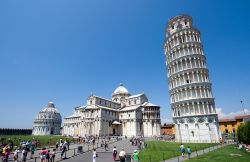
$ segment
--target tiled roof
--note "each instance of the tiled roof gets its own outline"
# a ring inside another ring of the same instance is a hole
[[[228,122],[237,121],[235,119],[220,119],[219,122]]]
[[[235,119],[242,119],[250,116],[250,115],[238,115],[240,116],[235,116]]]

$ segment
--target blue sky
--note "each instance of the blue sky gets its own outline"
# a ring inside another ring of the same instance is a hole
[[[165,27],[169,18],[183,13],[191,15],[194,21],[194,26],[200,30],[208,65],[213,86],[213,93],[216,100],[216,107],[221,108],[224,113],[236,112],[241,110],[240,100],[244,101],[244,108],[250,108],[250,74],[249,69],[250,47],[250,13],[248,9],[249,2],[204,0],[203,1],[193,0],[186,1],[180,0],[171,1],[163,0],[154,1],[148,0],[125,1],[117,0],[73,0],[45,0],[41,1],[27,0],[25,1],[0,1],[0,106],[1,115],[0,122],[0,127],[21,128],[31,128],[35,114],[39,111],[51,100],[55,103],[63,117],[71,115],[74,107],[80,105],[84,105],[91,92],[99,96],[110,98],[112,93],[119,83],[123,82],[130,92],[134,94],[144,91],[147,95],[151,102],[161,106],[161,115],[163,119],[171,116],[163,47],[165,35]]]

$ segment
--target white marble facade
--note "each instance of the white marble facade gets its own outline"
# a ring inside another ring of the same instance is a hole
[[[33,125],[33,129],[32,134],[35,135],[57,135],[61,134],[61,125],[62,121],[61,116],[57,109],[56,109],[54,104],[53,102],[49,102],[46,107],[44,107],[36,116]]]
[[[176,140],[180,142],[218,142],[221,135],[220,134],[218,120],[218,116],[215,109],[214,99],[212,93],[211,83],[209,79],[209,72],[206,66],[206,58],[203,52],[203,46],[200,37],[200,32],[192,26],[192,18],[187,15],[181,15],[170,19],[166,28],[166,39],[164,45],[168,79],[171,104],[173,115],[173,122],[175,123],[176,135]]]
[[[131,95],[125,87],[121,83],[118,88],[116,88],[112,95],[112,99],[106,99],[99,97],[95,95],[91,95],[88,97],[86,105],[74,108],[74,114],[68,117],[64,118],[63,127],[63,135],[75,136],[98,135],[98,136],[115,135],[120,135],[129,137],[134,136],[149,136],[160,135],[160,107],[156,105],[149,103],[147,98],[145,94],[143,93],[136,95]]]

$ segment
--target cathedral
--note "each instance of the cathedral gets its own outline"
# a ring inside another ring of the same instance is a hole
[[[160,107],[149,102],[147,96],[143,93],[132,95],[129,92],[122,83],[115,89],[112,95],[112,99],[107,99],[94,95],[90,95],[87,100],[86,105],[74,108],[74,112],[73,115],[64,118],[63,127],[63,135],[72,136],[77,136],[96,135],[100,136],[113,135],[118,135],[130,137],[135,136],[151,136],[160,135],[160,129],[161,125],[160,116]]]

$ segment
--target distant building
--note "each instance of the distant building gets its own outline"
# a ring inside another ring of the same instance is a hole
[[[246,115],[243,119],[244,124],[245,122],[249,122],[250,120],[250,115]]]
[[[160,135],[160,107],[149,102],[147,96],[143,93],[135,95],[131,95],[125,87],[121,83],[115,90],[112,95],[112,99],[106,99],[95,95],[91,95],[88,97],[86,105],[74,108],[74,114],[68,117],[64,118],[63,127],[63,135],[77,136],[96,135],[100,136],[113,135],[120,135],[129,137],[134,136],[149,136]]]
[[[34,121],[32,134],[35,135],[59,135],[61,130],[61,125],[62,121],[61,116],[57,109],[56,109],[54,104],[53,102],[49,102],[47,106],[42,109],[36,116]]]
[[[212,94],[212,85],[209,79],[209,71],[206,65],[206,58],[203,50],[203,46],[200,37],[200,31],[193,27],[193,22],[192,17],[185,15],[180,15],[169,20],[166,29],[166,37],[164,45],[168,79],[172,113],[176,132],[175,137],[176,141],[181,142],[218,142],[221,136],[219,130],[218,116],[216,112],[214,98]]]
[[[239,116],[235,116],[234,118],[222,119],[219,120],[220,130],[220,131],[222,134],[233,133],[237,133],[237,130],[240,125],[245,122],[250,121],[250,115],[241,115]]]
[[[220,131],[222,134],[225,133],[236,133],[237,129],[240,124],[241,123],[239,123],[234,119],[220,119],[219,122],[220,127]]]
[[[175,135],[175,125],[173,124],[163,124],[165,125],[161,126],[161,135]]]

